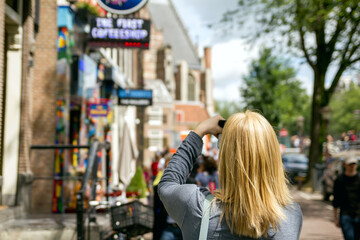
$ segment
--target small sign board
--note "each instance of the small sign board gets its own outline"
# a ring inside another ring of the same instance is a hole
[[[119,105],[123,105],[142,106],[148,106],[152,105],[152,90],[136,89],[119,89]]]
[[[90,24],[89,42],[87,43],[92,47],[112,47],[133,48],[149,49],[150,33],[150,20],[148,20],[137,18],[110,18],[96,17],[91,19]]]
[[[89,107],[89,115],[92,117],[107,117],[108,113],[108,105],[106,104],[90,104]]]
[[[279,135],[281,137],[287,137],[288,135],[288,131],[284,128],[280,130]]]

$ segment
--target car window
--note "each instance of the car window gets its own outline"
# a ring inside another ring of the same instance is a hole
[[[282,157],[283,161],[283,162],[290,163],[300,163],[304,164],[308,163],[308,158],[304,157],[306,156],[300,155],[287,155]]]

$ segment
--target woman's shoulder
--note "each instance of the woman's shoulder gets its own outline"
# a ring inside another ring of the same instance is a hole
[[[287,204],[284,208],[286,212],[289,212],[294,214],[298,214],[302,215],[302,211],[300,206],[299,204],[295,202],[290,202],[292,203]]]
[[[277,232],[274,232],[274,229],[269,229],[268,233],[269,239],[278,240],[279,239],[295,240],[299,239],[300,234],[302,226],[302,212],[300,206],[296,202],[292,202],[284,207],[284,210],[285,218],[281,221]]]
[[[303,220],[303,216],[301,208],[299,204],[295,202],[292,202],[284,207],[284,210],[285,218],[282,222],[281,225],[284,225],[281,227],[284,231],[284,227],[287,229],[292,229],[292,231],[297,232],[299,233],[301,229]]]
[[[301,224],[302,222],[302,217],[303,217],[301,208],[299,204],[295,202],[291,202],[293,203],[290,203],[284,207],[284,213],[286,217],[286,222],[290,222],[289,221],[294,223]]]

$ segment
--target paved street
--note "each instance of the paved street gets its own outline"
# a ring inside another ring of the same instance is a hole
[[[303,213],[303,225],[300,240],[339,240],[343,239],[342,235],[341,230],[334,225],[333,220],[333,212],[332,208],[331,203],[325,203],[322,199],[321,194],[313,194],[307,193],[303,191],[293,191],[293,196],[295,201],[299,203],[302,209]]]

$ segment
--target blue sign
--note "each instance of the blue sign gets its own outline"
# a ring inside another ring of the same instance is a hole
[[[123,89],[119,89],[119,105],[123,105],[142,106],[147,106],[152,105],[152,90],[134,89],[126,89],[128,90]]]
[[[147,0],[97,0],[97,1],[101,7],[105,9],[105,10],[115,14],[124,15],[133,13],[137,11],[143,7],[147,2]]]

